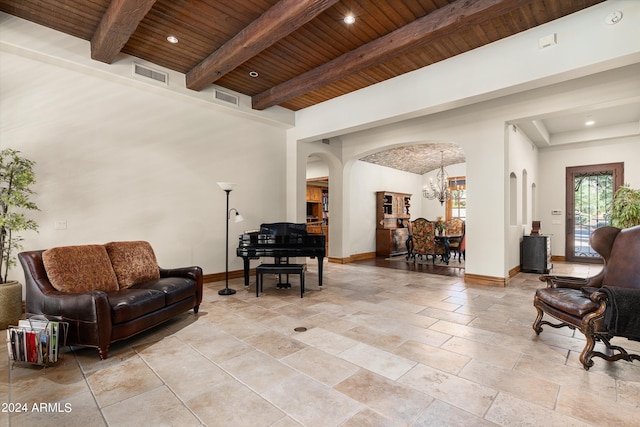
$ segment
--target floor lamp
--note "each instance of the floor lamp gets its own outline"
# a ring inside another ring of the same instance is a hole
[[[235,211],[234,222],[238,222],[243,221],[243,218],[235,208],[229,208],[229,200],[230,192],[234,189],[237,184],[228,182],[218,182],[218,184],[222,190],[226,192],[226,227],[225,250],[225,288],[218,291],[219,295],[232,295],[237,292],[233,289],[229,288],[228,284],[229,280],[229,256],[228,252],[229,234],[229,221],[231,217],[231,211]]]

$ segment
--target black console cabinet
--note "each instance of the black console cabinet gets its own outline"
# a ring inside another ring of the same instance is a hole
[[[535,235],[533,236],[523,236],[523,240],[521,244],[521,255],[520,270],[523,272],[527,272],[547,274],[553,266],[551,260],[551,236]]]

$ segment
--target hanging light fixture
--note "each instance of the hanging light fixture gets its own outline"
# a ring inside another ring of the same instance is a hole
[[[451,198],[451,193],[448,187],[448,176],[444,168],[443,151],[441,151],[441,165],[439,170],[436,176],[437,180],[437,184],[434,184],[432,177],[430,180],[429,187],[425,186],[423,189],[423,197],[431,200],[436,199],[440,201],[441,205],[443,205],[445,201]]]

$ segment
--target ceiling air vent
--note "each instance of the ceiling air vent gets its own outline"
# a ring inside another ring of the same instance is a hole
[[[168,84],[168,74],[154,70],[150,68],[134,63],[134,74],[135,74],[157,81],[166,85]]]
[[[239,97],[225,92],[220,91],[216,89],[214,95],[215,99],[218,100],[222,101],[226,103],[233,104],[234,106],[238,106],[239,104]]]

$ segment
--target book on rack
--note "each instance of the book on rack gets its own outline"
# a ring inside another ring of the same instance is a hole
[[[40,364],[52,363],[57,362],[59,357],[60,329],[60,322],[37,319],[27,319],[25,320],[19,320],[17,328],[11,328],[7,330],[7,344],[9,351],[9,355],[12,360]]]

